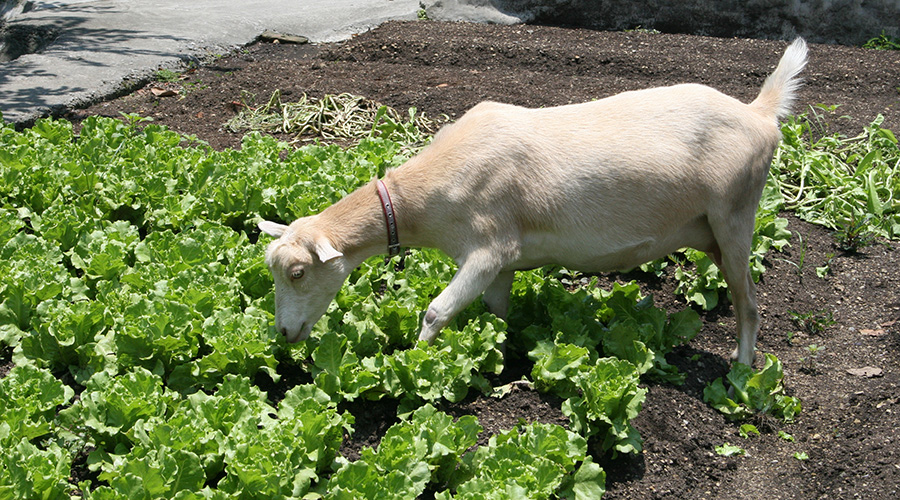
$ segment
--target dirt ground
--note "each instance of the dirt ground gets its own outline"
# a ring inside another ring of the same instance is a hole
[[[607,471],[608,499],[689,498],[693,499],[822,498],[896,499],[900,490],[900,441],[896,433],[900,404],[900,258],[895,244],[882,242],[851,255],[837,250],[831,232],[788,215],[795,236],[786,252],[770,255],[758,291],[762,320],[759,349],[776,354],[784,363],[788,392],[801,398],[804,409],[794,424],[760,420],[761,435],[742,439],[737,427],[702,401],[703,386],[727,372],[728,356],[734,345],[734,313],[727,303],[702,314],[704,329],[689,345],[675,350],[668,360],[689,375],[684,386],[650,385],[644,408],[634,423],[646,442],[641,455],[602,461]],[[222,130],[246,92],[263,102],[278,88],[286,101],[350,91],[403,110],[413,105],[433,118],[454,119],[483,99],[536,107],[586,101],[628,90],[686,82],[704,83],[746,102],[752,99],[786,47],[785,42],[642,33],[613,33],[534,26],[498,26],[424,22],[393,22],[343,43],[319,46],[259,43],[192,70],[175,86],[176,97],[157,97],[151,90],[155,82],[114,100],[71,113],[71,120],[94,114],[118,116],[120,112],[137,113],[183,133],[194,134],[216,148],[239,147],[240,136]],[[900,130],[900,54],[847,47],[813,45],[796,111],[800,112],[815,104],[840,105],[836,111],[822,114],[830,130],[855,135],[878,114],[886,116],[885,127]],[[500,400],[477,396],[442,409],[456,415],[475,414],[488,433],[512,427],[521,419],[567,424],[556,399],[519,388]],[[395,419],[396,402],[352,404],[358,430],[344,451],[352,455],[365,445],[374,445]],[[600,286],[637,278],[658,303],[674,312],[687,306],[672,294],[673,280],[634,273],[605,275]],[[836,323],[819,333],[800,332],[789,313],[830,312]],[[730,458],[718,456],[713,448],[726,442],[742,446],[748,454]],[[509,366],[504,379],[513,380],[530,370],[528,366]],[[882,374],[869,378],[846,371],[866,367],[880,368]],[[831,273],[817,278],[815,268],[830,261]],[[808,347],[812,344],[824,347],[813,361]],[[778,429],[795,436],[795,443],[779,438]],[[806,452],[808,460],[793,458],[795,452]],[[285,380],[297,380],[296,374],[285,373]]]

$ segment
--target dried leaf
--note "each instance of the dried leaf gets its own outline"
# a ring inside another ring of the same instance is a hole
[[[177,95],[176,91],[170,89],[160,88],[155,87],[150,89],[154,96],[159,97],[172,97]]]
[[[852,375],[861,377],[870,378],[880,377],[883,375],[883,371],[881,368],[873,367],[865,367],[861,368],[857,368],[847,369],[846,372]]]

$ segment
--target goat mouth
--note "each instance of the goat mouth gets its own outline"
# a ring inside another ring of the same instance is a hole
[[[287,342],[292,343],[296,343],[303,340],[307,339],[311,333],[312,325],[306,322],[303,322],[298,330],[290,332],[285,329],[283,332],[286,338]]]

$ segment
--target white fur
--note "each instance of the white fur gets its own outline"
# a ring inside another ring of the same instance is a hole
[[[432,341],[451,318],[482,293],[490,311],[505,317],[514,271],[553,263],[587,272],[630,268],[688,246],[707,252],[724,272],[733,297],[739,336],[738,361],[751,364],[759,324],[754,287],[748,265],[755,214],[773,153],[781,137],[777,120],[788,112],[806,56],[806,44],[798,38],[788,49],[752,104],[745,104],[705,86],[690,84],[625,93],[589,103],[534,110],[496,103],[481,103],[438,133],[429,147],[383,178],[392,196],[402,245],[440,248],[458,262],[459,270],[445,290],[428,306],[419,338]],[[267,262],[276,279],[276,326],[292,341],[303,339],[328,306],[351,270],[369,256],[386,252],[385,222],[374,183],[369,183],[318,215],[301,218],[286,226],[263,221],[259,228],[277,238],[267,250]],[[303,279],[290,280],[291,269],[304,268]]]

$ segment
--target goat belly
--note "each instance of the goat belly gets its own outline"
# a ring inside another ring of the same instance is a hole
[[[629,231],[626,226],[610,224],[606,225],[600,224],[593,230],[581,226],[577,230],[529,231],[522,236],[518,260],[507,269],[528,269],[550,264],[562,265],[568,268],[587,272],[620,271],[628,270],[686,247],[707,251],[717,246],[706,216],[702,214],[678,223],[672,223],[667,227],[645,232]]]
[[[610,238],[591,237],[597,235],[547,233],[547,232],[527,234],[523,239],[519,260],[508,267],[512,269],[528,269],[548,265],[559,265],[576,270],[594,272],[630,269],[645,262],[644,258],[657,246],[657,240],[650,238],[628,241],[620,241]]]

